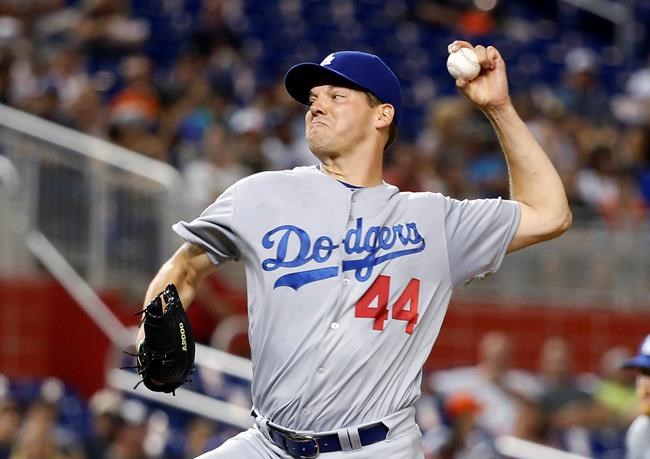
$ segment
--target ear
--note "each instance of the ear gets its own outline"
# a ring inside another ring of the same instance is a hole
[[[377,115],[376,124],[376,128],[381,128],[390,126],[393,120],[395,114],[394,107],[390,104],[382,104],[378,106],[377,105],[376,110]]]

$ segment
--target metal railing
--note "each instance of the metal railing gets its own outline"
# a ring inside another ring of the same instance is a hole
[[[136,332],[125,327],[96,293],[96,289],[109,288],[134,295],[140,303],[145,289],[157,269],[177,243],[170,240],[172,233],[168,226],[179,218],[181,177],[173,168],[129,151],[4,106],[0,106],[0,276],[28,275],[39,266],[46,269],[63,287],[118,350],[133,348]],[[133,389],[139,379],[133,372],[111,368],[106,375],[106,383],[118,389],[202,416],[244,429],[251,425],[250,409],[186,389],[178,390],[176,398],[142,389]],[[197,343],[195,364],[203,369],[224,373],[248,381],[252,378],[251,361]],[[124,254],[120,249],[129,249],[130,253]]]
[[[63,127],[0,104],[0,154],[14,163],[22,183],[21,192],[12,197],[12,206],[22,212],[83,276],[95,288],[118,288],[133,297],[141,296],[153,273],[170,254],[176,242],[169,226],[178,219],[182,208],[182,178],[174,168],[104,141]],[[15,256],[2,253],[0,257],[5,259],[0,266],[17,262]]]
[[[26,235],[26,243],[32,253],[62,286],[108,338],[116,349],[132,349],[136,336],[136,331],[126,328],[93,290],[40,231],[31,228]],[[106,380],[108,385],[120,390],[204,417],[229,424],[244,429],[252,426],[252,419],[250,415],[250,407],[243,407],[183,388],[177,389],[175,398],[166,394],[156,393],[144,388],[135,389],[140,379],[134,372],[114,368],[107,371]],[[231,375],[247,381],[252,379],[251,361],[197,343],[195,363],[207,369]]]
[[[575,224],[570,230],[559,238],[506,256],[500,270],[485,281],[474,281],[458,291],[458,296],[466,298],[487,298],[501,302],[532,302],[560,307],[580,305],[627,310],[646,308],[650,305],[650,227],[646,225],[614,230],[602,225],[585,225]]]

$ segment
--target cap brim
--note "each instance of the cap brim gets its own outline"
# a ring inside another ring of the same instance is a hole
[[[623,364],[623,368],[650,368],[650,355],[638,355],[634,357],[626,360]]]
[[[366,90],[362,86],[338,72],[315,63],[302,63],[294,66],[288,71],[285,77],[285,86],[288,92],[294,99],[303,104],[308,105],[310,93],[311,89],[317,86],[324,85],[336,85],[349,87]]]

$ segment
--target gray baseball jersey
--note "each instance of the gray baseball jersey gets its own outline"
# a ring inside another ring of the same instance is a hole
[[[321,172],[318,167],[302,167],[288,171],[260,173],[243,179],[231,187],[191,223],[179,222],[173,228],[182,238],[205,248],[214,264],[241,258],[245,264],[248,297],[249,333],[254,374],[252,388],[254,406],[261,415],[288,429],[322,431],[354,426],[387,416],[413,404],[420,394],[421,370],[439,332],[453,289],[467,280],[497,270],[519,223],[519,207],[516,202],[498,199],[459,201],[433,193],[406,193],[389,184],[353,189]]]
[[[646,415],[639,415],[633,422],[629,428],[626,435],[626,459],[650,459],[650,417]]]

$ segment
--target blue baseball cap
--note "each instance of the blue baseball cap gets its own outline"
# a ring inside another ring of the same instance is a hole
[[[623,366],[625,368],[635,368],[650,369],[650,335],[647,335],[641,344],[637,355],[624,361]]]
[[[357,51],[340,51],[328,55],[320,64],[312,63],[301,63],[290,68],[285,77],[285,85],[288,92],[294,99],[303,104],[308,105],[310,90],[316,86],[328,84],[347,86],[371,92],[375,96],[383,103],[391,104],[395,111],[395,120],[399,120],[401,105],[401,90],[399,81],[393,72],[380,58],[375,55]]]

